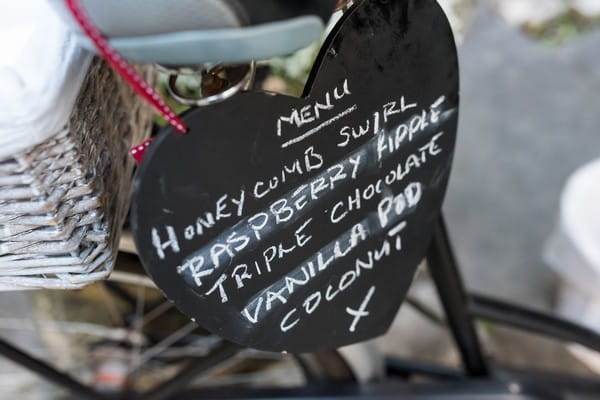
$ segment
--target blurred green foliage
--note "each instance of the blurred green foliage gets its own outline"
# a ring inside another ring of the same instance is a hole
[[[542,25],[538,26],[526,25],[524,28],[527,33],[547,46],[553,48],[559,47],[592,29],[600,27],[600,16],[596,17],[588,17],[583,15],[572,9]]]

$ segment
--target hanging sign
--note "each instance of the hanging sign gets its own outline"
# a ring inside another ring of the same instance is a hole
[[[136,179],[132,221],[139,253],[147,272],[170,300],[203,327],[228,340],[262,350],[301,352],[342,346],[383,334],[389,327],[424,256],[438,218],[451,168],[458,113],[458,74],[456,50],[450,27],[440,7],[432,0],[363,0],[347,12],[329,35],[311,73],[305,96],[299,99],[275,94],[252,92],[242,93],[224,102],[188,112],[182,119],[191,129],[185,136],[175,135],[169,127],[155,139],[141,165]]]

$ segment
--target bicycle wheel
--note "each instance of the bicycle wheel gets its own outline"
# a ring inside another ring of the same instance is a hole
[[[42,291],[31,293],[32,314],[49,360],[60,369],[98,391],[129,396],[139,393],[154,393],[157,398],[169,398],[189,386],[197,388],[235,387],[242,391],[244,387],[298,387],[306,384],[336,381],[351,382],[363,382],[382,376],[383,360],[370,344],[358,344],[341,350],[299,355],[280,353],[270,353],[240,348],[224,341],[199,327],[176,310],[145,275],[136,255],[122,252],[118,257],[116,270],[108,281],[95,284],[75,292]]]

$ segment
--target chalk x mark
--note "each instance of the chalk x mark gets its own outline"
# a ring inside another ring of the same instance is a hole
[[[358,310],[351,309],[350,307],[346,307],[346,312],[354,317],[351,325],[349,329],[350,332],[355,332],[356,326],[361,318],[368,316],[370,312],[365,310],[369,302],[375,291],[375,286],[371,286],[365,297],[362,302]]]
[[[297,137],[289,141],[282,144],[281,148],[285,148],[297,143],[317,133],[322,129],[330,125],[334,122],[353,112],[357,109],[357,105],[355,104],[337,115],[325,121],[316,127]]]

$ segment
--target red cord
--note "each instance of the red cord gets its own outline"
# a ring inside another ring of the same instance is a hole
[[[81,8],[79,4],[79,0],[65,0],[66,5],[81,28],[94,44],[100,53],[120,75],[136,92],[157,109],[164,119],[178,131],[183,134],[188,130],[187,126],[163,100],[153,88],[149,86],[121,56],[111,47],[106,39]]]

